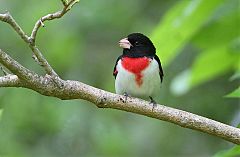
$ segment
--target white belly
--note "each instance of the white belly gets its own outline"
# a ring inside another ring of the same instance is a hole
[[[131,96],[143,98],[148,98],[149,96],[154,97],[158,95],[160,88],[160,84],[159,67],[157,61],[154,59],[152,59],[148,67],[141,72],[142,76],[142,83],[141,85],[137,84],[135,76],[135,74],[130,72],[123,68],[122,63],[121,65],[121,60],[118,61],[117,68],[118,73],[115,82],[115,89],[117,94],[122,94],[126,93],[130,95]]]

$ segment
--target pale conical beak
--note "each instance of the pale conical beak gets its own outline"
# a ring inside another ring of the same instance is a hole
[[[119,46],[125,49],[130,49],[131,45],[132,46],[130,42],[129,42],[127,38],[123,38],[125,39],[121,39],[119,42]]]

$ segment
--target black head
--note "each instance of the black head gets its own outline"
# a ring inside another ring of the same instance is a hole
[[[119,41],[120,47],[124,48],[123,49],[123,55],[131,57],[135,57],[150,56],[154,56],[156,52],[155,48],[153,44],[150,39],[146,36],[140,33],[132,33],[127,36],[127,38],[125,38]]]

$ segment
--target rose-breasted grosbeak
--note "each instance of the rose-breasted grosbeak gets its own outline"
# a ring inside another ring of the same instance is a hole
[[[158,92],[160,88],[160,84],[163,79],[163,72],[160,60],[156,54],[156,51],[154,46],[150,39],[144,35],[140,33],[132,33],[125,38],[119,41],[119,45],[123,48],[123,55],[119,56],[116,62],[113,73],[115,77],[115,89],[117,94],[123,94],[141,98],[145,99],[150,98],[154,102],[152,98],[153,97],[157,96]]]

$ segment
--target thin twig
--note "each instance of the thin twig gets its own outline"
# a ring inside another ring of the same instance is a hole
[[[62,0],[62,2],[64,6],[62,10],[42,17],[36,22],[31,34],[29,38],[30,43],[30,47],[34,53],[35,57],[36,56],[38,63],[40,63],[40,65],[44,67],[48,74],[54,77],[58,77],[58,75],[57,74],[49,64],[45,58],[44,58],[42,54],[36,46],[35,44],[36,40],[37,33],[39,29],[42,25],[42,27],[46,26],[44,24],[45,21],[49,21],[55,19],[60,18],[69,11],[72,6],[80,0],[71,0],[71,1],[67,3],[66,1]]]
[[[9,12],[7,12],[3,14],[0,14],[0,20],[7,23],[11,25],[12,27],[19,35],[26,43],[29,43],[28,37],[24,31],[22,29],[13,18]]]
[[[65,7],[67,4],[67,0],[61,0],[62,3]]]
[[[36,74],[23,66],[15,60],[12,58],[6,53],[2,50],[0,48],[0,63],[10,71],[14,74],[18,76],[20,78],[26,81],[32,81],[33,77],[31,76],[38,75]]]
[[[36,45],[32,45],[30,39],[22,29],[13,18],[9,12],[7,12],[3,14],[0,14],[0,20],[7,23],[11,25],[12,27],[20,36],[29,46],[31,50],[32,50],[34,54],[37,58],[39,62],[43,65],[43,67],[47,73],[48,74],[55,77],[57,76],[58,77],[57,73],[54,70],[47,61],[44,57],[40,51],[37,47]]]
[[[41,52],[38,48],[35,43],[36,37],[38,31],[41,26],[45,26],[43,22],[47,20],[52,20],[57,18],[61,18],[64,14],[68,12],[73,5],[79,1],[80,0],[71,0],[68,4],[64,5],[64,8],[60,11],[56,12],[52,14],[49,14],[40,18],[36,23],[29,38],[26,34],[13,18],[9,12],[3,13],[5,14],[0,14],[0,20],[9,24],[13,27],[13,28],[20,36],[25,42],[29,44],[29,46],[33,52],[37,59],[35,59],[45,70],[49,75],[55,77],[59,77],[57,74],[45,58]]]
[[[4,76],[8,75],[8,72],[4,70],[4,69],[1,65],[0,68],[2,72],[3,72]]]
[[[33,44],[34,46],[37,34],[38,31],[41,26],[43,26],[43,23],[46,21],[48,21],[60,18],[64,15],[70,10],[72,6],[78,2],[80,1],[78,0],[71,0],[71,1],[67,3],[66,1],[62,0],[62,2],[64,6],[62,10],[60,11],[58,11],[54,13],[48,14],[42,17],[36,22],[31,34],[30,38],[32,46]]]
[[[43,68],[44,66],[44,68],[47,73],[48,74],[55,77],[59,77],[58,76],[57,74],[48,62],[44,57],[40,51],[37,47],[38,46],[32,45],[30,44],[29,46],[32,51],[36,57],[39,65],[41,65]]]

